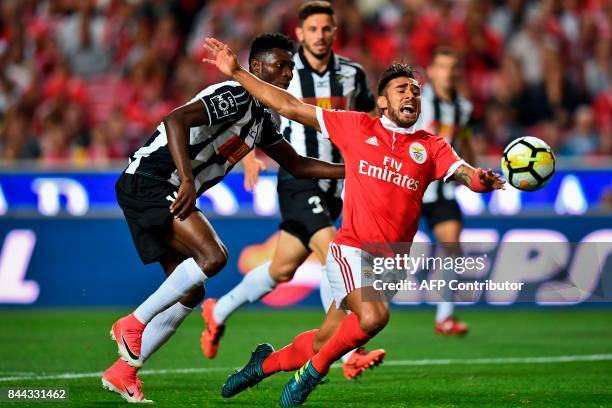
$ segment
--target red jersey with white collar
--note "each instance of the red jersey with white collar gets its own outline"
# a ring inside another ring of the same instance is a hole
[[[414,128],[399,128],[386,118],[371,118],[367,113],[343,111],[333,111],[317,108],[316,116],[323,135],[329,137],[341,152],[345,162],[345,189],[342,225],[333,242],[359,248],[368,243],[412,242],[418,226],[424,192],[431,181],[442,178],[446,181],[463,162],[449,144],[442,138]]]

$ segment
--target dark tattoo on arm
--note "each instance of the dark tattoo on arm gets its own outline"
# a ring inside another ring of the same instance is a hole
[[[471,175],[461,168],[455,173],[454,178],[457,182],[466,186],[469,186],[471,182]]]

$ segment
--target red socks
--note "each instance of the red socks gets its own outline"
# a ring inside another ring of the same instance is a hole
[[[365,344],[372,337],[361,329],[357,315],[350,314],[344,318],[340,327],[336,333],[323,345],[316,355],[313,349],[313,341],[318,330],[312,330],[304,332],[295,337],[292,343],[277,351],[268,356],[264,361],[262,365],[262,370],[267,377],[279,371],[293,371],[301,367],[311,358],[313,366],[319,373],[324,374],[328,372],[331,365],[349,351]]]
[[[293,371],[304,365],[315,353],[313,347],[313,341],[318,330],[315,329],[301,333],[294,338],[293,342],[281,349],[269,355],[264,361],[262,365],[263,372],[267,376],[280,371]]]
[[[350,314],[344,318],[340,327],[336,332],[321,348],[317,354],[312,357],[312,366],[321,374],[327,374],[331,365],[349,351],[365,344],[372,337],[362,330],[359,324],[358,316],[354,314]]]

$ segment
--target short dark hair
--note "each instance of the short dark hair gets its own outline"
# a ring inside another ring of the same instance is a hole
[[[411,78],[415,79],[414,73],[415,71],[413,67],[405,63],[394,63],[383,71],[378,82],[377,91],[379,96],[382,94],[389,82],[396,78],[405,77]]]
[[[445,46],[440,46],[435,49],[432,54],[430,65],[434,62],[435,58],[439,56],[447,56],[455,58],[458,60],[460,59],[460,56],[458,52],[452,48]]]
[[[330,2],[326,1],[320,1],[310,1],[306,2],[300,7],[298,16],[301,24],[310,16],[316,14],[326,14],[334,18],[334,11],[332,7]]]
[[[249,57],[249,66],[251,61],[258,58],[262,54],[270,51],[276,48],[288,51],[293,54],[294,52],[294,43],[289,37],[281,33],[266,33],[258,36],[254,39],[251,45]]]

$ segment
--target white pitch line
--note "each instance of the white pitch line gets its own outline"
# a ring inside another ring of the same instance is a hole
[[[384,364],[391,366],[417,366],[440,365],[478,364],[484,365],[491,364],[538,364],[553,363],[576,362],[601,361],[608,361],[612,360],[612,354],[596,354],[592,355],[579,355],[561,356],[539,357],[519,357],[497,358],[454,359],[449,359],[399,360],[385,361]]]
[[[103,372],[98,372],[50,374],[46,375],[42,374],[25,376],[25,375],[6,377],[0,377],[0,382],[27,380],[49,380],[70,379],[93,378],[102,376]],[[201,368],[162,369],[142,369],[138,374],[151,375],[176,374],[201,373],[219,371],[230,371],[235,368],[221,367],[203,367]]]
[[[33,372],[25,372],[7,371],[0,371],[0,375],[22,375],[20,376],[27,375],[37,375],[37,373]]]
[[[501,364],[538,364],[601,361],[612,361],[612,354],[593,354],[591,355],[579,355],[536,357],[481,358],[465,359],[433,359],[411,360],[395,360],[385,361],[383,365],[392,366],[417,366],[478,364],[482,365]],[[100,377],[104,372],[90,372],[88,373],[71,373],[40,375],[26,375],[7,377],[0,377],[0,382],[31,380],[51,380],[70,379],[93,378]],[[200,368],[160,369],[141,370],[138,374],[151,375],[176,374],[203,373],[221,371],[225,371],[229,372],[236,368],[224,367],[204,367]],[[339,368],[341,364],[334,364],[332,368]]]

